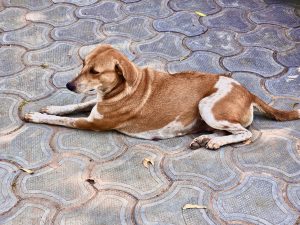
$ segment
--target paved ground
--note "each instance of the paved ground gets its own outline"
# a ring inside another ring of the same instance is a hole
[[[142,66],[147,65],[171,72],[189,69],[216,72],[232,71],[234,77],[267,102],[281,109],[299,108],[300,96],[300,46],[300,1],[260,0],[105,0],[101,1],[93,0],[4,0],[0,9],[0,173],[0,224],[101,224],[105,225],[142,224],[156,225],[167,224],[185,225],[196,224],[296,224],[300,209],[300,121],[286,122],[269,121],[258,115],[251,129],[255,133],[252,143],[225,147],[217,151],[200,150],[192,151],[187,148],[192,136],[154,142],[135,139],[113,132],[100,133],[80,131],[44,125],[26,124],[20,118],[24,112],[34,111],[46,105],[59,105],[84,101],[91,97],[77,95],[66,90],[64,86],[80,69],[83,58],[95,43],[109,43],[123,51],[130,59]],[[207,209],[181,209],[186,204],[207,205]],[[154,161],[147,169],[142,163],[145,157]],[[196,15],[196,10],[208,15],[202,18]],[[30,174],[20,168],[31,169],[35,174]]]

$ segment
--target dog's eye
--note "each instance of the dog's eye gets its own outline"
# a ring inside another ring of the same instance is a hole
[[[92,67],[89,72],[92,74],[98,74],[100,72],[97,71]]]

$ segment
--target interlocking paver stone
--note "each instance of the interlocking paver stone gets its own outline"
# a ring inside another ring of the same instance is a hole
[[[107,24],[103,26],[103,31],[108,35],[122,35],[127,37],[135,41],[142,41],[146,39],[148,39],[154,36],[155,36],[155,34],[153,30],[151,21],[149,18],[140,16],[136,16],[132,17],[129,17],[123,21]]]
[[[24,69],[24,65],[21,59],[22,55],[25,53],[25,49],[20,47],[12,46],[1,46],[0,51],[0,76],[4,76],[13,74],[18,72]]]
[[[53,44],[46,48],[40,49],[41,50],[30,51],[25,54],[24,59],[25,62],[30,65],[37,65],[56,69],[60,71],[63,71],[71,69],[77,67],[81,64],[81,61],[77,53],[78,49],[78,46],[73,43],[69,42],[54,42]]]
[[[83,7],[78,10],[76,10],[76,15],[80,18],[88,18],[99,19],[105,22],[105,23],[110,22],[121,20],[124,16],[124,14],[120,9],[120,4],[119,2],[114,0],[113,1],[103,0],[105,1],[101,1],[95,5]]]
[[[249,10],[257,10],[266,6],[266,5],[263,0],[250,0],[246,1],[242,0],[216,0],[219,5],[223,7],[232,7],[243,8]]]
[[[206,14],[211,14],[215,13],[220,10],[220,8],[214,1],[206,0],[199,1],[197,0],[170,0],[169,3],[170,6],[173,10],[178,11],[184,10],[191,11],[200,11]]]
[[[287,189],[287,194],[288,198],[299,211],[300,209],[300,185],[299,183],[297,184],[290,184]]]
[[[206,27],[200,24],[199,21],[199,15],[198,17],[195,13],[187,12],[177,12],[169,17],[162,19],[155,20],[153,23],[154,28],[158,31],[167,32],[177,32],[182,33],[188,36],[194,36],[199,35],[205,32],[206,28]]]
[[[293,8],[281,5],[271,5],[266,8],[266,9],[259,11],[254,12],[250,15],[250,19],[258,24],[261,24],[266,23],[278,25],[286,27],[296,27],[300,25],[300,18],[295,15],[294,10]]]
[[[220,56],[217,54],[209,52],[204,52],[198,51],[200,52],[195,52],[190,55],[187,59],[183,59],[182,61],[176,61],[168,63],[168,70],[171,74],[172,73],[190,70],[191,71],[200,71],[212,73],[221,73],[226,71],[219,65]]]
[[[300,42],[300,28],[294,28],[290,29],[290,30],[288,34],[294,41]]]
[[[90,5],[98,1],[96,0],[51,0],[55,3],[70,3],[80,6]]]
[[[15,161],[23,167],[28,168],[32,168],[39,167],[47,163],[51,160],[52,153],[52,149],[50,148],[49,141],[51,137],[52,129],[46,126],[38,125],[26,124],[20,129],[11,134],[4,136],[0,137],[0,148],[1,150],[0,155],[0,159],[3,159]]]
[[[167,3],[169,1],[165,0],[154,0],[150,1],[146,0],[142,0],[137,2],[136,2],[129,4],[128,4],[123,8],[126,13],[132,15],[132,14],[143,15],[155,18],[160,18],[169,16],[172,12],[171,9],[168,8]]]
[[[271,50],[263,48],[256,47],[253,47],[249,48],[245,48],[244,52],[238,55],[230,57],[225,58],[223,61],[224,66],[231,71],[238,71],[251,72],[259,74],[265,77],[270,77],[275,75],[279,73],[284,70],[283,66],[279,65],[273,58],[273,53]]]
[[[211,51],[217,53],[221,55],[226,56],[234,55],[242,51],[242,49],[238,42],[235,39],[235,33],[230,31],[227,31],[219,29],[210,29],[204,34],[198,36],[185,38],[185,41],[184,41],[188,48],[194,51],[200,50],[205,51]]]
[[[296,44],[295,48],[292,49],[284,52],[280,52],[277,54],[277,58],[280,63],[286,66],[291,67],[299,67],[300,57],[300,44]]]
[[[250,23],[246,16],[246,11],[241,9],[233,8],[224,8],[222,11],[216,14],[209,16],[205,17],[204,16],[202,20],[205,25],[209,27],[228,29],[233,31],[240,32],[247,32],[253,29],[254,25]]]
[[[236,220],[248,222],[256,224],[294,224],[297,218],[296,213],[289,209],[280,195],[280,189],[277,183],[273,179],[265,177],[249,176],[240,185],[233,189],[220,194],[218,199],[215,205],[218,209],[222,218],[226,220]]]
[[[136,58],[134,61],[136,65],[143,68],[147,67],[160,71],[166,71],[166,68],[167,60],[161,57],[156,57],[152,55],[148,56],[147,54],[143,54],[143,56],[141,57]]]
[[[74,7],[70,5],[55,5],[51,7],[41,11],[37,11],[31,12],[26,15],[26,19],[31,21],[48,23],[54,26],[64,26],[72,23],[76,21],[76,19],[73,14],[75,7]]]
[[[66,87],[67,82],[71,81],[74,78],[78,75],[82,68],[81,66],[71,70],[58,72],[53,75],[52,80],[53,84],[57,87],[59,88],[64,87]]]
[[[52,4],[54,4],[49,0],[38,1],[32,0],[4,0],[4,5],[10,6],[14,6],[19,7],[19,6],[27,8],[33,10],[39,10],[48,7]]]
[[[285,30],[277,26],[267,25],[263,25],[261,26],[256,26],[258,27],[254,30],[250,32],[243,34],[242,33],[239,37],[239,42],[243,44],[245,46],[257,46],[269,48],[273,50],[279,51],[283,51],[294,48],[295,45],[294,42],[288,39],[285,34]]]
[[[102,22],[100,21],[87,19],[83,19],[71,25],[63,27],[53,29],[52,33],[52,37],[56,40],[69,40],[77,42],[84,44],[90,44],[97,43],[103,39],[104,37],[102,33],[101,35],[100,28],[102,24]]]
[[[7,8],[0,12],[0,28],[4,30],[5,31],[17,29],[24,27],[27,23],[25,18],[26,12],[26,10],[25,9],[17,8]]]
[[[282,76],[278,78],[274,78],[266,80],[266,88],[273,94],[279,96],[283,96],[299,98],[300,96],[300,71],[296,68],[290,68],[287,73]]]
[[[1,178],[0,187],[0,213],[6,212],[10,209],[16,204],[17,200],[16,196],[13,193],[11,187],[13,180],[17,174],[17,170],[16,166],[13,165],[5,162],[0,162],[0,180]],[[1,218],[0,221],[1,223]]]
[[[33,100],[41,98],[46,96],[53,91],[53,87],[50,85],[49,80],[50,77],[53,72],[50,70],[39,67],[27,67],[26,69],[19,73],[13,76],[5,77],[0,78],[0,93],[4,93],[17,94],[28,100]]]

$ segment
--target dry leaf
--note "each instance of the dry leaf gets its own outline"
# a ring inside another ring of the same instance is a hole
[[[196,14],[202,17],[207,16],[207,15],[198,11],[195,11],[195,15]]]
[[[243,142],[244,145],[248,145],[252,143],[252,140],[249,139]]]
[[[43,69],[44,67],[44,69],[49,67],[49,65],[45,63],[44,63],[40,65]]]
[[[146,158],[143,160],[143,165],[147,168],[149,168],[149,164],[153,166],[154,165],[154,161],[152,159]]]
[[[297,107],[299,104],[300,103],[294,103],[292,107],[293,107],[293,109]]]
[[[33,174],[35,172],[29,169],[23,168],[21,168],[19,169],[29,174]]]
[[[185,206],[181,209],[206,209],[207,207],[208,206],[193,204],[188,204],[184,205]]]
[[[184,56],[180,58],[180,61],[183,61],[188,58],[188,56]]]

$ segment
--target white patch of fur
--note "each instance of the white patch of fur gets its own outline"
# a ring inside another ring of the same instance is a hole
[[[33,113],[29,113],[25,114],[25,118],[31,122],[38,123],[43,123],[57,125],[71,127],[73,127],[73,125],[76,120],[76,118],[63,117],[52,115],[45,114],[37,112],[31,112]]]
[[[98,108],[97,110],[97,105],[92,108],[94,109],[92,109],[90,114],[87,119],[89,121],[98,120],[103,119],[103,115],[99,113]]]

